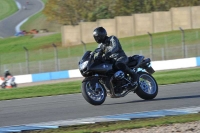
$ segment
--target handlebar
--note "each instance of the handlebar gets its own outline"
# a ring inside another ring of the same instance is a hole
[[[101,49],[100,48],[96,48],[92,53],[91,56],[95,56],[93,55],[97,53],[100,52]]]

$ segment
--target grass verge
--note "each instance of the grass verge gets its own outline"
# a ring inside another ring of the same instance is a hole
[[[17,11],[18,9],[14,1],[15,0],[0,0],[0,20],[4,20],[2,19],[6,18]]]
[[[175,116],[170,116],[158,118],[150,118],[140,119],[136,119],[129,121],[108,122],[103,123],[99,123],[87,125],[83,125],[73,126],[62,127],[58,129],[51,130],[37,131],[32,131],[29,133],[98,133],[102,132],[119,130],[123,131],[125,129],[129,129],[144,128],[142,127],[148,128],[157,126],[161,126],[168,125],[176,123],[184,123],[188,122],[199,121],[200,119],[200,113],[196,114],[194,114]]]
[[[14,89],[4,89],[0,90],[0,100],[5,100],[14,99],[25,98],[36,97],[49,96],[56,95],[67,94],[80,93],[81,91],[80,89],[81,85],[81,81],[74,81],[72,82],[60,83],[44,85],[33,86],[25,87]],[[199,77],[200,69],[200,68],[195,68],[186,69],[178,70],[162,71],[154,73],[153,75],[159,85],[170,84],[180,83],[187,82],[191,82],[200,81],[200,75]]]

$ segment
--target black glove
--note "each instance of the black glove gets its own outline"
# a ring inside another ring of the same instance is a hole
[[[100,47],[100,49],[104,51],[105,47],[105,45],[101,44]]]
[[[111,54],[113,53],[109,52],[105,54],[105,58],[108,59],[109,59]]]
[[[104,61],[107,60],[111,59],[107,56],[105,54],[102,58]]]
[[[99,56],[97,56],[96,55],[95,60],[101,60],[103,58]]]

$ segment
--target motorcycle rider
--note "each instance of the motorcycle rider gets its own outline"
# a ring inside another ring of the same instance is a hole
[[[104,58],[107,60],[108,59],[114,60],[114,68],[116,68],[123,71],[124,72],[128,73],[131,77],[133,82],[136,84],[137,84],[138,75],[127,66],[128,61],[128,57],[127,56],[123,50],[121,45],[117,37],[116,36],[112,36],[108,37],[107,34],[106,30],[102,27],[97,27],[93,32],[93,36],[95,40],[99,45],[98,47],[101,49],[96,58],[99,59],[101,59],[103,56],[104,54]]]
[[[7,77],[8,76],[12,76],[12,74],[8,71],[10,70],[5,70],[4,75],[5,80]]]
[[[5,82],[1,83],[7,85],[7,87],[12,87],[10,86],[14,81],[15,79],[9,71],[10,70],[5,70],[4,75],[4,81]],[[8,76],[11,76],[11,78],[8,78]]]

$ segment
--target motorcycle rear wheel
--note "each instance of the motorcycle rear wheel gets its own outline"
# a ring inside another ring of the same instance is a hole
[[[91,104],[94,105],[99,105],[103,104],[106,98],[107,94],[107,93],[104,87],[100,83],[96,83],[100,85],[99,86],[98,88],[93,88],[90,83],[92,81],[86,81],[82,83],[82,94],[86,101]]]
[[[17,86],[18,85],[14,82],[12,85],[13,88],[16,88]]]
[[[139,97],[145,100],[149,100],[153,99],[157,96],[158,92],[158,86],[156,81],[149,73],[143,72],[138,72],[139,79],[138,84],[138,86],[135,92]]]

